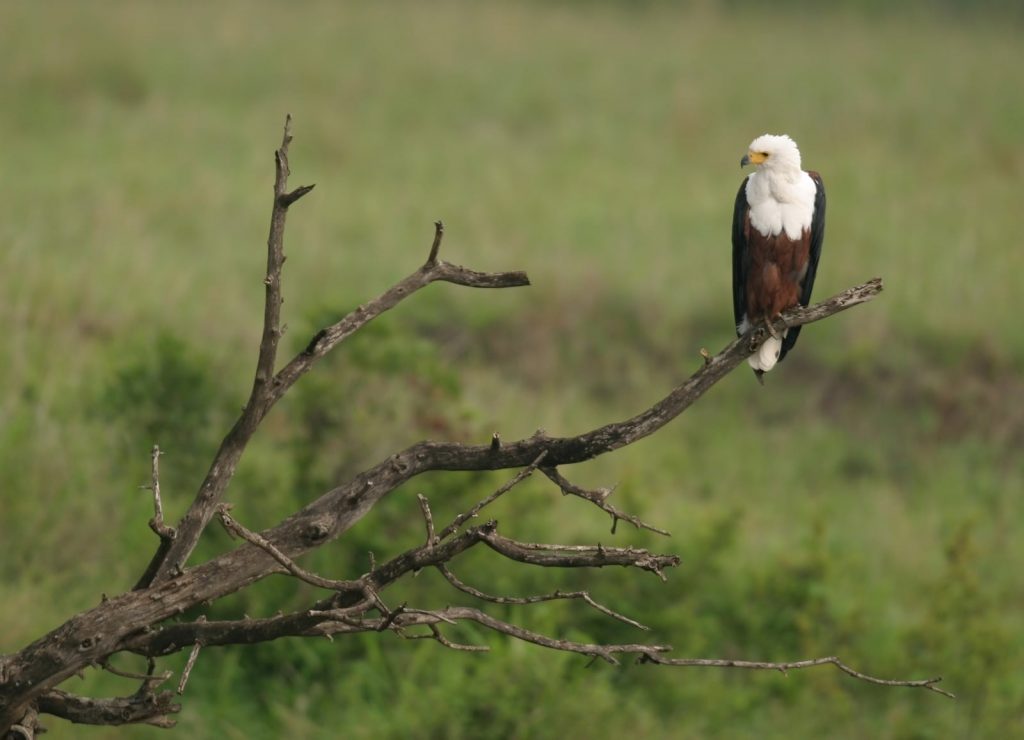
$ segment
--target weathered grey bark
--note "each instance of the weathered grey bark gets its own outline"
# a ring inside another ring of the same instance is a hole
[[[481,544],[503,557],[529,565],[549,567],[633,567],[659,574],[678,563],[678,558],[630,548],[575,547],[518,542],[499,535],[495,521],[463,529],[463,524],[533,471],[539,468],[564,491],[593,503],[613,518],[660,531],[608,504],[609,491],[590,491],[574,486],[559,473],[558,466],[585,461],[643,439],[675,418],[754,351],[762,336],[756,333],[733,341],[714,357],[707,355],[697,371],[656,404],[630,418],[572,436],[551,438],[542,432],[507,444],[496,437],[483,446],[423,441],[393,455],[319,497],[272,528],[257,535],[231,518],[222,499],[247,443],[273,405],[320,358],[360,328],[413,293],[437,281],[484,288],[528,285],[523,272],[482,273],[438,260],[443,230],[438,221],[426,264],[385,292],[316,334],[301,353],[275,373],[280,321],[284,226],[287,210],[313,186],[287,190],[289,124],[278,152],[268,253],[264,323],[252,393],[241,415],[224,440],[188,512],[173,530],[162,523],[156,448],[153,454],[154,529],[160,536],[160,545],[136,587],[77,615],[16,653],[0,656],[0,732],[6,737],[23,718],[39,711],[77,722],[108,724],[143,722],[169,727],[178,708],[169,692],[155,690],[170,674],[141,676],[142,688],[130,697],[110,699],[77,698],[55,687],[90,665],[111,669],[109,657],[125,651],[153,658],[191,649],[190,670],[201,646],[248,644],[289,636],[327,636],[374,630],[406,631],[418,626],[446,646],[459,649],[482,649],[449,642],[440,628],[453,621],[470,620],[517,639],[614,661],[617,654],[634,653],[654,662],[683,665],[731,665],[750,668],[797,668],[830,662],[853,676],[878,683],[921,687],[942,693],[933,680],[887,681],[859,674],[832,657],[784,664],[666,658],[664,645],[584,645],[545,637],[497,620],[478,610],[459,607],[430,612],[386,606],[379,593],[405,573],[436,566],[454,586],[485,600],[523,604],[555,598],[574,598],[637,627],[642,625],[592,600],[586,592],[559,593],[519,600],[489,596],[460,582],[445,565],[458,553]],[[294,559],[344,534],[383,497],[420,473],[437,470],[462,471],[523,469],[515,478],[436,534],[427,501],[420,501],[427,528],[427,541],[351,580],[326,579],[303,570]],[[274,573],[286,573],[333,592],[304,611],[263,619],[163,624],[170,617],[222,597]],[[883,287],[877,278],[816,305],[787,312],[776,328],[818,321],[875,297]],[[202,532],[213,517],[245,542],[235,549],[194,567],[185,566]]]

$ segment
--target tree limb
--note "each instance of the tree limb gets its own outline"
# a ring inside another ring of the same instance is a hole
[[[256,534],[230,517],[222,499],[250,438],[275,403],[322,357],[362,327],[415,292],[438,280],[480,289],[529,285],[523,272],[482,273],[438,259],[445,227],[438,220],[425,264],[386,291],[318,332],[298,355],[277,371],[277,356],[281,334],[281,275],[284,262],[284,233],[287,210],[313,186],[288,190],[290,122],[287,118],[281,146],[275,153],[274,197],[268,241],[264,321],[252,390],[245,408],[224,439],[191,506],[174,529],[162,523],[157,447],[153,452],[154,529],[160,536],[160,545],[134,590],[109,599],[79,614],[16,653],[0,656],[0,735],[11,730],[33,738],[39,711],[77,722],[104,724],[143,722],[167,727],[178,709],[171,692],[154,690],[168,675],[154,676],[155,658],[188,649],[191,655],[177,687],[183,691],[201,647],[255,643],[291,636],[331,636],[373,630],[394,632],[409,638],[430,638],[451,649],[476,650],[487,648],[454,642],[445,635],[446,627],[468,620],[513,638],[616,663],[621,654],[637,654],[642,661],[675,666],[709,666],[787,670],[830,663],[854,678],[882,685],[918,687],[952,697],[936,685],[939,680],[898,681],[868,677],[832,657],[786,663],[670,658],[668,645],[597,645],[561,640],[524,629],[469,607],[453,606],[437,610],[386,606],[379,593],[404,575],[434,565],[457,590],[481,600],[504,604],[528,604],[559,599],[577,599],[608,616],[644,630],[643,625],[596,602],[585,590],[528,597],[492,596],[467,585],[454,576],[447,564],[460,553],[481,544],[505,558],[528,565],[563,568],[597,568],[611,565],[648,570],[664,579],[664,569],[678,565],[680,558],[632,548],[521,542],[500,535],[493,520],[459,531],[467,522],[539,468],[566,493],[588,500],[612,517],[612,533],[620,519],[662,534],[668,534],[608,504],[609,489],[587,490],[568,481],[557,468],[587,460],[626,446],[661,429],[749,356],[766,337],[760,328],[730,343],[714,357],[702,350],[703,363],[693,374],[655,404],[631,417],[572,436],[550,437],[541,432],[509,444],[495,433],[487,446],[423,441],[398,452],[324,494],[270,529]],[[327,579],[297,565],[296,558],[344,534],[384,496],[423,472],[519,469],[515,477],[436,532],[428,501],[418,497],[427,532],[426,541],[393,557],[354,580]],[[284,573],[331,592],[303,611],[266,618],[166,623],[169,618],[237,591],[268,575]],[[90,665],[143,682],[132,697],[101,699],[78,698],[55,687]],[[777,330],[821,320],[874,297],[883,289],[876,278],[815,305],[790,309],[774,323]],[[187,570],[186,562],[213,514],[245,544]],[[132,674],[112,668],[109,657],[124,650],[150,657],[149,675]]]
[[[628,522],[638,529],[645,529],[666,536],[670,536],[669,532],[653,526],[644,522],[635,516],[622,512],[607,502],[608,497],[614,492],[614,488],[604,488],[596,490],[588,490],[571,483],[554,467],[543,467],[542,472],[559,487],[564,495],[574,495],[590,502],[610,515],[612,519],[611,533],[615,534],[618,521],[623,520]]]
[[[863,681],[879,685],[922,688],[955,700],[955,695],[938,687],[941,677],[919,680],[899,680],[881,679],[856,671],[834,656],[790,662],[763,662],[739,660],[683,658],[667,658],[662,655],[645,653],[640,657],[641,662],[650,662],[662,665],[736,668],[756,670],[771,670],[783,672],[830,664],[834,665],[844,673]]]
[[[648,436],[676,417],[749,355],[756,337],[748,335],[733,341],[658,403],[635,416],[571,437],[554,438],[539,434],[494,448],[490,445],[470,446],[454,443],[420,442],[381,462],[315,500],[260,536],[291,559],[340,536],[363,517],[382,497],[415,476],[430,470],[492,470],[530,466],[543,451],[543,463],[551,467],[588,460]],[[197,604],[217,599],[279,570],[281,565],[261,547],[247,544],[143,591],[125,593],[78,615],[19,652],[6,657],[9,682],[0,685],[0,700],[10,697],[8,707],[16,707],[117,650],[124,639]],[[880,279],[854,287],[811,307],[786,311],[779,321],[779,328],[821,320],[876,296],[882,288]],[[43,659],[55,651],[65,659],[56,661]],[[0,706],[0,720],[7,719],[11,710]]]
[[[280,335],[281,273],[285,258],[283,251],[284,228],[288,208],[300,197],[311,190],[311,185],[287,194],[288,150],[291,139],[290,116],[286,120],[282,145],[275,153],[276,171],[273,206],[268,247],[264,325],[253,388],[241,415],[224,439],[192,504],[179,523],[174,541],[163,541],[136,586],[137,590],[167,579],[181,571],[229,484],[249,440],[269,410],[316,361],[373,319],[432,282],[442,281],[475,288],[503,288],[530,285],[524,271],[485,273],[437,260],[444,225],[437,221],[434,241],[425,264],[376,299],[358,307],[340,320],[318,332],[308,346],[275,375],[274,369]]]
[[[526,597],[514,597],[494,596],[483,592],[466,584],[456,577],[445,564],[437,564],[437,568],[449,583],[458,590],[479,599],[493,603],[507,605],[526,605],[556,600],[582,600],[596,610],[610,617],[641,630],[649,631],[648,627],[605,606],[593,599],[587,591],[562,592],[557,590],[553,593]]]

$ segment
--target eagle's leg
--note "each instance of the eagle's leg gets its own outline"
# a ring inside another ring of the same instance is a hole
[[[773,338],[777,340],[782,339],[778,333],[775,329],[773,325],[773,320],[766,314],[764,318],[764,322],[765,328],[768,334]]]

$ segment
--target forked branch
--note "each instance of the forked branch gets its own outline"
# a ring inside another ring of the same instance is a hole
[[[425,264],[387,290],[319,331],[296,356],[278,370],[285,224],[288,209],[312,189],[310,185],[288,190],[290,117],[275,157],[274,197],[267,247],[264,319],[252,390],[241,415],[225,437],[193,502],[175,529],[163,523],[157,448],[153,451],[154,530],[160,535],[160,545],[134,590],[112,597],[77,615],[16,653],[0,656],[0,738],[19,722],[33,734],[39,712],[74,721],[102,724],[141,723],[170,726],[177,711],[173,692],[155,690],[168,674],[155,675],[155,658],[187,650],[191,655],[177,686],[182,692],[202,647],[252,644],[289,636],[329,637],[373,630],[432,640],[452,649],[479,650],[487,646],[462,644],[445,634],[457,623],[470,621],[509,637],[614,663],[625,653],[659,664],[792,670],[830,663],[856,679],[883,685],[916,687],[951,696],[936,686],[939,679],[904,681],[879,679],[857,672],[834,657],[784,663],[670,658],[667,644],[583,644],[538,634],[464,605],[431,610],[387,605],[381,593],[404,575],[433,567],[461,594],[489,603],[524,605],[556,600],[577,600],[609,617],[639,629],[644,625],[596,601],[586,590],[562,591],[527,597],[491,595],[468,585],[454,576],[449,564],[466,550],[482,545],[498,557],[529,566],[552,568],[599,568],[613,566],[651,571],[663,579],[680,558],[636,548],[523,542],[500,534],[494,519],[475,524],[483,511],[539,469],[565,493],[587,501],[612,517],[612,533],[619,520],[663,534],[667,533],[609,504],[610,489],[587,490],[570,482],[559,469],[622,448],[663,428],[744,360],[764,338],[755,333],[736,339],[715,356],[705,353],[697,370],[659,401],[634,416],[571,436],[551,437],[542,432],[507,443],[496,433],[484,446],[424,441],[402,450],[325,493],[268,530],[255,533],[230,516],[223,498],[248,442],[272,407],[318,360],[371,321],[431,283],[441,281],[476,288],[503,288],[530,284],[524,272],[482,273],[439,259],[444,227],[438,220]],[[419,474],[433,471],[516,470],[515,476],[437,531],[428,500],[418,499],[426,530],[426,541],[350,578],[327,578],[298,565],[300,556],[343,535],[384,497]],[[287,574],[326,592],[302,611],[255,619],[167,621],[243,588],[272,574]],[[109,699],[85,699],[56,689],[64,680],[92,666],[143,682],[134,696]],[[883,286],[877,278],[813,306],[790,310],[777,321],[776,329],[818,321],[877,296]],[[235,548],[194,567],[185,567],[203,531],[216,513],[227,530],[244,541]],[[112,668],[110,656],[127,651],[151,658],[147,676]]]
[[[180,572],[226,491],[248,442],[269,410],[314,363],[359,329],[415,292],[432,283],[440,281],[476,288],[501,288],[529,285],[528,276],[522,271],[485,273],[437,260],[444,226],[439,220],[435,225],[435,236],[425,264],[376,299],[358,307],[335,323],[318,332],[305,349],[275,374],[278,345],[283,332],[280,318],[282,269],[286,258],[284,254],[284,232],[288,208],[314,187],[304,186],[288,192],[291,117],[287,116],[281,146],[275,153],[275,182],[271,222],[267,245],[264,322],[253,388],[241,415],[223,441],[193,502],[179,523],[174,541],[164,539],[135,588],[141,589],[171,577]]]

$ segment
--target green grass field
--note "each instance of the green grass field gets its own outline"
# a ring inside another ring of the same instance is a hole
[[[532,479],[496,509],[506,534],[528,540],[643,545],[683,557],[667,583],[633,573],[554,574],[510,568],[481,552],[455,563],[464,580],[511,595],[581,587],[653,628],[643,636],[566,603],[493,611],[520,624],[570,639],[669,642],[680,656],[788,660],[833,655],[874,676],[943,679],[959,699],[862,684],[826,667],[787,675],[597,664],[463,629],[459,637],[492,645],[490,655],[465,654],[384,634],[323,644],[300,640],[202,652],[185,697],[178,736],[219,738],[747,738],[1005,738],[1024,734],[1024,506],[1024,334],[1018,314],[1024,261],[1016,223],[1024,178],[1024,52],[1020,12],[965,13],[953,2],[894,13],[879,7],[761,12],[745,3],[426,3],[5,3],[0,9],[0,197],[0,652],[9,652],[138,578],[154,547],[145,482],[151,444],[165,447],[163,488],[171,516],[183,512],[249,387],[260,327],[273,160],[285,113],[293,115],[292,184],[318,183],[289,216],[284,311],[291,351],[328,319],[380,292],[423,262],[437,217],[447,224],[443,258],[482,270],[527,269],[533,287],[495,293],[432,285],[342,347],[282,402],[252,445],[228,496],[248,527],[269,526],[340,479],[425,436],[466,440],[577,432],[646,408],[731,339],[729,220],[748,142],[763,131],[791,133],[829,191],[828,229],[815,294],[820,299],[878,274],[887,286],[879,300],[806,329],[794,353],[761,387],[742,368],[657,436],[565,473],[584,486],[618,483],[618,505],[672,532],[671,540],[622,528],[612,537],[603,515]],[[423,537],[413,493],[426,493],[442,519],[506,481],[508,475],[429,476],[392,495],[346,537],[303,562],[330,577],[348,577]],[[213,607],[211,619],[301,608],[314,594],[290,581],[271,580]],[[430,608],[461,600],[437,576],[425,572],[388,598]],[[86,729],[50,722],[51,737],[168,737],[156,728]],[[65,688],[97,694],[131,693],[134,684],[93,671]],[[210,531],[201,555],[231,546],[223,533]]]

